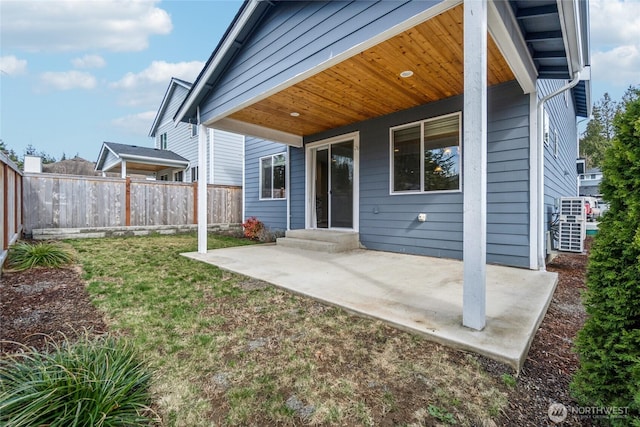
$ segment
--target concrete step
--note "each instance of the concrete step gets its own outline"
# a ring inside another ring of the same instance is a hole
[[[342,252],[359,248],[359,237],[358,233],[352,232],[344,232],[325,230],[288,230],[283,238],[277,239],[277,244],[281,246],[330,253]]]

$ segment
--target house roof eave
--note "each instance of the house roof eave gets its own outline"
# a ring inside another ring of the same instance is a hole
[[[120,156],[121,160],[130,161],[135,161],[141,163],[145,163],[163,165],[174,167],[178,167],[182,166],[187,167],[189,163],[189,161],[185,159],[181,160],[164,159],[151,157],[147,156],[141,156],[128,154],[124,154]]]
[[[148,136],[152,138],[155,137],[155,134],[160,124],[160,120],[163,115],[168,107],[170,98],[175,91],[176,85],[179,85],[183,87],[188,90],[191,90],[192,84],[186,81],[179,79],[175,77],[172,77],[169,86],[168,86],[164,96],[153,122]]]
[[[214,86],[216,81],[220,77],[214,72],[225,68],[224,66],[232,60],[246,38],[260,21],[265,12],[274,4],[270,1],[246,0],[241,7],[202,70],[195,81],[187,96],[178,109],[173,119],[176,123],[195,116],[197,107]]]
[[[104,165],[104,161],[106,160],[107,151],[109,151],[117,157],[121,157],[116,152],[109,147],[107,142],[103,142],[101,149],[99,153],[98,160],[96,161],[96,165],[94,169],[96,172],[101,171],[103,171],[102,166]]]

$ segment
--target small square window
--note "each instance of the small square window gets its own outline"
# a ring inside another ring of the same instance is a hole
[[[196,124],[190,124],[191,132],[191,137],[197,137],[198,135],[198,125]]]
[[[181,182],[183,181],[183,175],[184,177],[183,171],[179,171],[179,172],[174,173],[174,181]]]

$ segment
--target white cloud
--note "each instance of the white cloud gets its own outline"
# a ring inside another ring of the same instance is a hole
[[[76,51],[102,49],[113,51],[139,51],[147,49],[150,35],[171,33],[172,27],[171,18],[165,10],[156,7],[157,0],[122,1],[118,0],[67,0],[45,1],[29,0],[23,1],[1,0],[2,10],[0,36],[3,41],[3,49],[21,49],[29,51]]]
[[[640,84],[640,47],[635,45],[623,45],[605,52],[597,51],[592,53],[592,64],[594,78],[618,86],[626,87],[630,85],[636,85]]]
[[[591,56],[592,76],[593,82],[620,87],[640,84],[640,2],[627,0],[590,0],[590,9],[592,54]]]
[[[95,77],[89,73],[72,70],[73,71],[59,72],[45,72],[40,75],[40,80],[46,88],[52,88],[58,90],[67,90],[79,88],[80,89],[92,89],[96,86],[97,82]]]
[[[76,58],[71,61],[73,66],[76,68],[86,69],[91,68],[101,68],[105,66],[106,62],[101,56],[97,55],[85,55],[80,58]]]
[[[13,76],[19,75],[25,73],[27,69],[27,61],[19,59],[12,55],[7,56],[0,56],[0,74],[4,75]]]
[[[640,43],[640,3],[636,0],[590,0],[591,37],[593,42],[599,45],[606,46],[607,50],[620,45],[636,44]]]
[[[112,120],[112,125],[132,135],[139,136],[148,136],[149,131],[156,114],[155,110],[148,111],[122,117]]]
[[[132,106],[147,106],[151,108],[158,108],[161,100],[172,77],[178,78],[192,82],[197,76],[204,65],[204,62],[198,61],[171,63],[163,61],[153,61],[150,66],[138,73],[128,73],[118,81],[111,84],[112,88],[123,90],[120,102],[125,105]]]

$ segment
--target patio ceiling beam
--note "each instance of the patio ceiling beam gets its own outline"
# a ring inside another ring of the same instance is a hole
[[[463,140],[463,295],[463,325],[476,330],[482,330],[486,324],[486,221],[487,211],[486,207],[487,171],[487,24],[487,0],[464,0],[464,94],[463,109],[464,113]]]
[[[297,135],[279,130],[269,128],[251,123],[244,122],[239,120],[233,119],[226,117],[209,124],[207,125],[210,127],[222,130],[260,138],[271,141],[277,142],[296,147],[303,147],[303,140],[302,136]]]

